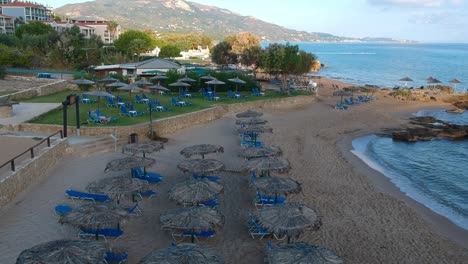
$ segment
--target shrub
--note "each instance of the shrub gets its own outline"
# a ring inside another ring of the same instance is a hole
[[[4,79],[4,78],[6,75],[6,67],[2,64],[0,64],[0,79]]]
[[[411,98],[412,94],[410,90],[399,90],[397,91],[392,92],[388,95],[390,95],[394,97],[400,96],[409,98],[410,96]]]

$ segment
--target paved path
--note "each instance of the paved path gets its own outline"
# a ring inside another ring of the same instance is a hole
[[[11,125],[23,123],[33,118],[56,108],[60,106],[60,103],[21,103],[13,106],[13,116],[8,118],[0,118],[0,124],[5,125]]]

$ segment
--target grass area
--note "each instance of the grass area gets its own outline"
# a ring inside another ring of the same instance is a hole
[[[10,94],[16,92],[14,91],[0,91],[0,96]]]
[[[227,97],[227,93],[218,93],[218,95],[224,99],[217,101],[211,101],[205,100],[199,93],[193,98],[187,98],[186,101],[192,102],[193,106],[179,107],[172,107],[173,111],[161,112],[152,112],[153,120],[169,117],[205,109],[217,104],[228,104],[286,97],[308,94],[310,93],[298,92],[292,95],[284,95],[274,91],[268,91],[266,95],[261,97],[254,96],[250,96],[240,99],[232,99]],[[139,104],[133,103],[135,110],[140,111],[146,111],[145,115],[134,117],[120,116],[120,108],[107,107],[107,99],[101,98],[99,109],[107,116],[119,117],[117,121],[113,121],[108,125],[119,126],[125,126],[149,122],[149,113],[146,104]],[[39,116],[28,122],[32,123],[49,124],[62,124],[63,120],[63,109],[56,109]],[[61,103],[70,93],[76,93],[76,91],[66,91],[58,93],[24,100],[21,102],[52,103]],[[80,104],[80,123],[85,126],[99,126],[95,124],[88,124],[88,111],[94,109],[98,108],[98,103],[90,103],[88,104]],[[146,93],[150,99],[158,99],[163,106],[171,106],[171,95],[153,95]],[[74,126],[76,123],[75,106],[73,105],[68,107],[67,117],[69,125]],[[134,101],[134,94],[130,100],[128,93],[113,93],[122,97],[124,102]],[[247,94],[245,91],[243,94]]]

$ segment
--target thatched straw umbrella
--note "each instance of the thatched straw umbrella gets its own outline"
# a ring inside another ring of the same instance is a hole
[[[137,86],[131,84],[129,85],[128,85],[117,88],[117,90],[128,91],[129,93],[130,101],[131,99],[131,93],[134,92],[141,92],[145,90]]]
[[[142,86],[146,86],[153,85],[153,83],[147,81],[142,79],[139,80],[134,82],[130,85]]]
[[[247,111],[246,111],[236,114],[236,117],[239,118],[248,118],[259,117],[263,115],[263,113],[255,111],[249,110]]]
[[[153,159],[149,158],[144,158],[132,156],[128,156],[128,157],[111,160],[112,161],[108,162],[104,171],[106,172],[111,171],[117,171],[128,170],[137,168],[141,167],[145,167],[154,165],[157,162]]]
[[[101,203],[97,204],[93,203],[89,204],[85,204],[79,207],[74,209],[69,213],[61,216],[59,223],[64,224],[68,224],[76,227],[83,228],[88,228],[96,230],[96,240],[98,239],[99,233],[99,229],[104,228],[120,228],[120,226],[125,220],[128,215],[128,211],[121,207],[111,202]]]
[[[121,81],[117,81],[106,85],[106,87],[123,87],[128,85],[127,83],[119,82]]]
[[[278,236],[287,236],[289,242],[291,237],[298,237],[303,233],[305,228],[311,228],[314,230],[318,230],[321,225],[321,220],[315,211],[301,204],[282,204],[264,208],[258,211],[258,218],[259,224],[270,232]]]
[[[194,79],[189,78],[187,75],[183,78],[178,80],[178,81],[183,82],[196,82],[196,80]]]
[[[198,144],[200,145],[196,145],[190,146],[185,148],[180,151],[180,154],[188,158],[194,155],[201,155],[203,160],[206,154],[215,153],[224,153],[224,149],[223,147],[219,145],[207,144]]]
[[[342,90],[337,91],[333,92],[333,96],[340,96],[341,98],[341,104],[343,104],[343,98],[344,96],[348,96],[353,95],[350,92]]]
[[[113,98],[115,96],[105,91],[97,90],[93,90],[95,91],[84,92],[83,94],[87,95],[94,96],[98,97],[97,106],[98,110],[100,106],[100,101],[101,97],[109,97]]]
[[[290,178],[276,177],[263,177],[255,180],[254,185],[259,191],[268,195],[275,195],[275,202],[277,199],[278,195],[282,195],[295,194],[299,193],[302,189],[300,183]]]
[[[147,88],[157,90],[165,92],[170,92],[170,89],[167,88],[163,86],[157,84],[155,85],[145,87]]]
[[[215,79],[213,79],[205,83],[208,84],[212,84],[214,88],[214,92],[216,92],[216,85],[222,85],[226,83],[221,81],[220,81],[214,78]]]
[[[454,92],[456,89],[456,85],[462,83],[460,80],[456,79],[453,79],[448,82],[454,84]]]
[[[309,244],[304,242],[298,242],[276,247],[270,250],[267,254],[268,264],[303,264],[307,263],[328,264],[341,264],[345,262],[332,251],[326,248]]]
[[[210,251],[202,247],[195,244],[185,243],[177,245],[173,245],[167,248],[157,250],[153,251],[144,257],[138,264],[162,264],[160,263],[169,264],[219,264],[223,263],[220,257],[214,254]]]
[[[265,124],[269,121],[263,119],[257,118],[253,118],[249,119],[240,119],[236,120],[236,124],[239,125],[254,125]]]
[[[408,77],[403,77],[405,78],[401,78],[399,81],[405,82],[404,86],[407,87],[408,82],[413,82],[413,79],[412,79]]]
[[[150,78],[150,80],[159,80],[157,81],[162,80],[168,79],[168,77],[164,75],[157,75],[155,76]]]
[[[275,157],[260,157],[262,158],[257,158],[248,160],[246,163],[245,168],[250,171],[256,172],[260,172],[262,175],[266,173],[268,177],[270,173],[270,172],[274,172],[285,173],[289,171],[290,167],[289,162],[286,160],[281,158]]]
[[[174,87],[179,87],[179,92],[180,94],[180,89],[184,87],[190,87],[191,85],[187,83],[183,82],[180,80],[177,81],[177,82],[169,84],[169,86]]]
[[[361,87],[357,86],[349,86],[351,87],[347,87],[343,88],[343,90],[348,91],[350,91],[352,96],[354,95],[354,92],[358,92],[361,91]]]
[[[34,246],[21,252],[16,261],[16,264],[39,264],[43,263],[52,264],[93,264],[106,263],[104,260],[104,256],[107,250],[105,244],[97,241],[79,240],[56,240]]]
[[[193,179],[183,182],[177,184],[169,190],[169,198],[178,202],[178,203],[196,205],[202,202],[208,201],[212,199],[223,190],[223,185],[215,181],[211,181],[206,179],[200,178],[202,179]]]
[[[162,213],[160,216],[160,220],[162,228],[169,229],[173,229],[178,230],[196,232],[212,230],[217,226],[221,226],[224,222],[224,216],[220,212],[215,209],[210,207],[200,206],[194,207],[185,207],[172,209]],[[192,243],[194,243],[194,237],[192,233]]]
[[[246,82],[242,80],[237,77],[235,78],[228,79],[228,81],[235,83],[236,83],[236,93],[238,90],[238,84],[245,84]]]
[[[212,159],[185,159],[176,166],[184,172],[190,172],[192,173],[205,175],[208,173],[212,173],[220,171],[224,169],[224,164],[219,161]]]
[[[105,178],[92,182],[87,186],[87,190],[92,193],[105,194],[116,198],[118,204],[120,202],[120,198],[125,195],[131,195],[137,191],[142,189],[148,185],[149,182],[138,179],[125,176],[118,176],[114,177],[109,177]]]
[[[111,77],[107,76],[109,77],[106,77],[102,79],[99,80],[99,82],[118,82],[119,80],[115,78]]]
[[[95,82],[90,80],[84,79],[86,78],[80,77],[82,78],[71,81],[71,83],[79,85],[91,85],[95,84]]]
[[[142,153],[144,158],[145,156],[146,158],[146,153],[151,153],[159,151],[163,149],[164,149],[164,145],[162,143],[158,142],[150,141],[146,141],[148,142],[132,143],[127,144],[122,148],[123,152],[127,151],[133,153],[131,154],[136,155],[138,153]]]
[[[282,153],[281,149],[277,147],[273,146],[268,146],[258,147],[248,146],[250,147],[243,148],[238,156],[248,159],[264,157],[273,157],[280,156]]]

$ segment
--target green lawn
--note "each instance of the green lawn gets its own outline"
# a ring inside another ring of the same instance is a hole
[[[16,92],[14,91],[0,91],[0,96],[10,94]]]
[[[284,97],[292,95],[283,95],[273,91],[268,91],[266,96],[260,97],[254,96],[250,96],[240,99],[233,99],[227,98],[227,93],[219,93],[217,94],[225,99],[217,101],[209,101],[202,98],[200,94],[195,95],[198,97],[185,99],[186,101],[193,102],[193,106],[180,107],[171,106],[170,100],[172,95],[155,95],[147,94],[150,99],[158,99],[163,106],[170,106],[174,109],[166,112],[152,112],[153,120],[173,116],[209,108],[215,104],[228,104]],[[107,107],[107,100],[101,97],[100,108],[104,115],[109,116],[118,117],[118,120],[110,123],[108,125],[125,126],[143,123],[149,121],[149,113],[146,104],[139,104],[133,103],[136,111],[145,111],[146,114],[136,117],[119,116],[121,112],[119,108]],[[63,109],[56,109],[28,121],[31,123],[52,124],[63,124]],[[41,103],[62,102],[70,93],[76,93],[76,91],[65,91],[59,93],[23,100],[20,102],[32,102]],[[91,103],[89,104],[80,104],[80,124],[88,126],[99,126],[95,124],[88,124],[88,111],[99,107],[97,103]],[[75,106],[73,105],[68,107],[68,124],[74,126],[76,123]],[[124,102],[129,102],[129,93],[123,92],[113,93],[122,97]],[[293,96],[308,94],[304,93],[296,92]],[[132,94],[132,102],[134,99],[134,94]],[[246,91],[242,94],[248,94]]]

